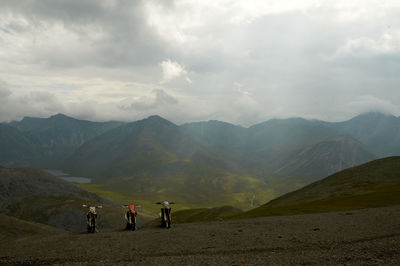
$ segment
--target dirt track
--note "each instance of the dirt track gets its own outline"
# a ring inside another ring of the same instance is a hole
[[[222,265],[262,265],[287,264],[320,265],[355,264],[400,265],[400,206],[391,207],[319,214],[264,218],[205,223],[179,224],[168,230],[149,225],[134,232],[120,231],[104,231],[91,235],[84,233],[70,233],[40,237],[32,237],[0,243],[0,264],[38,264],[123,265],[131,264],[144,265]]]

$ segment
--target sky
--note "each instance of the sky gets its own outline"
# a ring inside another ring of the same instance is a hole
[[[382,0],[326,0],[322,1],[310,0],[287,1],[283,0],[207,0],[197,1],[179,0],[139,1],[117,0],[0,0],[0,121],[20,120],[24,116],[47,117],[54,114],[61,113],[78,118],[96,121],[116,120],[133,121],[157,114],[178,124],[195,121],[218,120],[247,126],[273,118],[300,117],[333,121],[342,121],[364,112],[379,111],[400,116],[400,1]]]

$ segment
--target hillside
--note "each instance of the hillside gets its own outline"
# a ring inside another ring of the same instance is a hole
[[[75,231],[85,230],[85,214],[87,210],[81,204],[100,204],[105,206],[99,213],[101,218],[102,212],[109,213],[100,222],[100,227],[117,227],[121,225],[123,211],[119,206],[112,202],[94,194],[83,190],[70,183],[42,171],[31,169],[16,169],[0,167],[0,213],[15,217],[30,222],[35,222]]]
[[[183,223],[202,222],[217,221],[221,221],[225,219],[229,219],[232,216],[242,212],[242,210],[235,208],[231,206],[221,206],[223,207],[206,208],[190,209],[178,211],[173,213],[173,217],[174,223]]]
[[[50,226],[39,223],[25,221],[8,215],[0,214],[0,243],[2,240],[6,240],[35,235],[38,236],[44,236],[67,233],[66,231]]]
[[[262,206],[249,211],[238,216],[243,218],[276,215],[283,215],[305,213],[346,210],[361,208],[396,205],[400,204],[400,157],[387,157],[389,158],[379,159],[359,166],[344,170],[319,181],[315,182],[296,191],[284,195],[273,200]]]
[[[4,124],[0,124],[0,145],[1,149],[0,154],[0,163],[3,165],[14,165],[18,164],[21,166],[27,165],[30,160],[34,160],[40,156],[35,145],[26,137],[22,133],[16,129],[10,126]]]
[[[376,156],[369,152],[360,142],[349,136],[339,136],[334,138],[325,140],[305,148],[303,148],[297,153],[295,153],[289,157],[281,167],[273,173],[276,174],[286,176],[304,176],[310,180],[314,179],[314,181],[347,168],[350,168],[372,160],[376,159]]]

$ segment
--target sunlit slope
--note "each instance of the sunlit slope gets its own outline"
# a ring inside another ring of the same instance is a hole
[[[306,213],[331,211],[383,206],[387,206],[400,204],[400,157],[391,157],[373,161],[369,163],[339,172],[296,191],[284,195],[258,208],[249,211],[238,216],[239,217],[256,217],[272,215],[284,215]]]
[[[100,184],[82,184],[81,187],[88,190],[103,196],[120,202],[124,201],[133,200],[141,204],[147,210],[158,211],[159,207],[153,202],[166,200],[178,202],[175,208],[180,209],[189,208],[210,207],[226,205],[231,205],[245,209],[249,209],[273,198],[276,197],[275,191],[262,181],[253,177],[244,175],[239,175],[213,168],[199,167],[193,166],[182,172],[176,172],[177,176],[165,176],[161,178],[146,176],[138,176],[127,178],[119,178],[110,180]]]

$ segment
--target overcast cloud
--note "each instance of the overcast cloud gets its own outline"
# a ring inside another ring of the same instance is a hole
[[[64,113],[81,119],[131,121],[158,114],[178,124],[190,121],[216,119],[246,126],[272,118],[297,116],[335,121],[344,120],[373,109],[400,116],[400,2],[388,0],[330,1],[301,0],[297,1],[268,0],[252,1],[212,0],[194,1],[180,0],[138,1],[116,0],[99,1],[91,0],[2,0],[0,6],[0,122],[20,119],[24,116],[47,116],[57,113]]]

